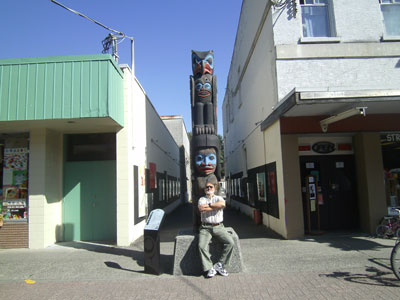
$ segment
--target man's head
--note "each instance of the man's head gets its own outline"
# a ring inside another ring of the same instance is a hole
[[[215,191],[215,187],[214,184],[213,184],[209,182],[207,182],[205,188],[205,194],[208,195],[212,195],[210,196],[214,195]]]
[[[217,190],[219,186],[218,180],[217,180],[216,176],[212,175],[207,178],[205,185],[205,194],[213,196],[211,195],[217,194],[218,190]]]

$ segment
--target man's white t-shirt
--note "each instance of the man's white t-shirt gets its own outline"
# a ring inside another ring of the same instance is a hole
[[[207,211],[201,212],[201,222],[204,223],[209,223],[214,224],[223,222],[223,209],[219,209],[217,210]],[[206,205],[211,203],[215,203],[219,201],[226,201],[220,196],[214,195],[210,198],[206,197],[201,197],[199,200],[198,205]]]

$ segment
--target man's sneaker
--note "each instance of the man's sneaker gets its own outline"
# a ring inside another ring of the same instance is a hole
[[[214,267],[217,272],[221,275],[224,276],[228,276],[228,274],[224,267],[223,268],[223,264],[219,262],[215,264]]]
[[[209,278],[210,278],[214,277],[217,273],[217,271],[213,268],[211,268],[207,273],[206,277]]]

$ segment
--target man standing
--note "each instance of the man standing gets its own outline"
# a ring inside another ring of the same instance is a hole
[[[214,195],[216,187],[213,183],[208,182],[206,183],[205,192],[206,196],[199,199],[198,206],[201,217],[201,223],[199,231],[199,248],[201,260],[204,272],[207,272],[206,277],[209,278],[213,277],[218,273],[223,276],[229,276],[223,265],[229,264],[233,249],[234,242],[230,234],[228,233],[223,224],[223,210],[225,207],[225,200],[220,196]],[[209,251],[209,243],[213,236],[223,243],[223,250],[219,262],[213,265]]]

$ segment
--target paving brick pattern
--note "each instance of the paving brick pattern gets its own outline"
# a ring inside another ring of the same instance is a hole
[[[256,226],[251,219],[236,212],[227,210],[225,214],[225,225],[233,227],[240,237],[245,271],[231,274],[227,277],[217,276],[211,279],[197,276],[172,276],[174,237],[181,228],[190,226],[190,208],[183,206],[167,217],[161,236],[161,260],[163,272],[160,276],[145,274],[143,264],[143,238],[129,247],[124,248],[107,245],[83,243],[63,243],[41,250],[15,249],[0,250],[0,299],[158,299],[339,299],[400,299],[400,283],[390,270],[389,255],[395,240],[378,239],[359,233],[330,233],[319,236],[310,236],[295,240],[283,240],[261,226]],[[34,284],[25,283],[26,279],[35,280]]]

